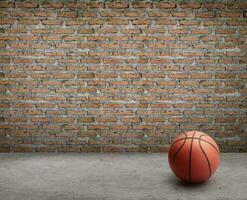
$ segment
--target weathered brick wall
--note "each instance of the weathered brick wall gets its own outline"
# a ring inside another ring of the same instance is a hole
[[[197,0],[191,3],[147,1],[123,1],[119,2],[99,1],[69,1],[50,2],[42,1],[8,1],[0,2],[0,49],[1,75],[0,86],[1,98],[0,151],[106,151],[149,151],[154,152],[167,151],[170,141],[176,135],[187,130],[199,130],[210,134],[216,139],[222,151],[247,151],[246,114],[246,74],[247,3],[225,3],[221,1],[210,3]]]

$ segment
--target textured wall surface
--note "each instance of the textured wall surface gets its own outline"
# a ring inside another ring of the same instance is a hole
[[[0,90],[1,94],[0,141],[0,151],[90,151],[119,152],[148,151],[155,152],[167,150],[172,139],[178,134],[188,130],[198,130],[214,136],[222,151],[247,151],[246,111],[247,15],[247,3],[207,3],[199,0],[193,3],[146,1],[123,1],[119,2],[99,1],[36,1],[0,1],[0,7]]]

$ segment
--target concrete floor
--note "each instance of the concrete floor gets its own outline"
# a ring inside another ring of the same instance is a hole
[[[67,199],[72,200],[129,200],[187,200],[228,200],[232,199],[247,200],[247,154],[222,154],[220,168],[212,178],[206,183],[198,185],[187,185],[178,180],[172,173],[168,165],[167,158],[167,154],[91,154],[69,153],[64,154],[44,153],[24,153],[2,153],[0,156],[0,200],[63,200]]]

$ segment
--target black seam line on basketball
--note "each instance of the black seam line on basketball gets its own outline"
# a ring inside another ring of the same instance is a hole
[[[174,155],[173,160],[173,164],[175,161],[176,157],[178,153],[182,148],[184,145],[186,141],[187,135],[185,134],[184,133],[185,137],[184,139],[185,139],[183,143],[180,147],[176,152]]]
[[[208,179],[211,175],[211,167],[210,162],[203,148],[202,147],[201,143],[201,139],[199,139],[199,145],[207,161],[209,169],[209,174]],[[201,135],[199,138],[200,138],[203,136]]]
[[[195,139],[200,139],[196,137],[189,137],[186,135],[188,134],[183,134],[187,136],[187,137],[183,138],[181,138],[173,142],[172,145],[178,142],[179,141],[183,140],[184,139],[190,139],[194,138]],[[206,136],[206,134],[201,135],[204,136]]]
[[[192,182],[191,167],[192,152],[193,141],[195,133],[195,130],[192,136],[190,148],[189,155],[189,182]]]
[[[182,138],[175,141],[172,145],[173,145],[179,141],[186,139],[198,139],[199,141],[199,138],[193,137],[188,137],[186,138]],[[206,140],[202,139],[200,139],[200,140],[205,142],[209,144],[219,153],[218,149],[211,143]],[[204,136],[203,134],[202,136]]]
[[[218,147],[214,146],[213,144],[209,142],[204,140],[205,139],[200,138],[201,140],[206,142],[215,148],[215,149],[219,154],[219,150]],[[205,134],[203,135],[201,135],[201,137],[206,136],[208,135]],[[216,145],[217,145],[217,144],[216,143]]]

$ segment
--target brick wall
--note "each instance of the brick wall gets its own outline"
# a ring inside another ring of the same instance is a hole
[[[214,136],[222,151],[247,151],[246,114],[246,74],[247,4],[241,3],[225,3],[221,0],[216,3],[201,3],[197,0],[191,3],[147,1],[123,1],[119,2],[101,1],[69,1],[50,2],[44,1],[0,1],[0,60],[1,66],[0,77],[1,106],[0,129],[0,151],[76,151],[89,152],[93,151],[116,152],[150,151],[154,152],[167,151],[170,142],[176,135],[187,130],[199,130]]]

